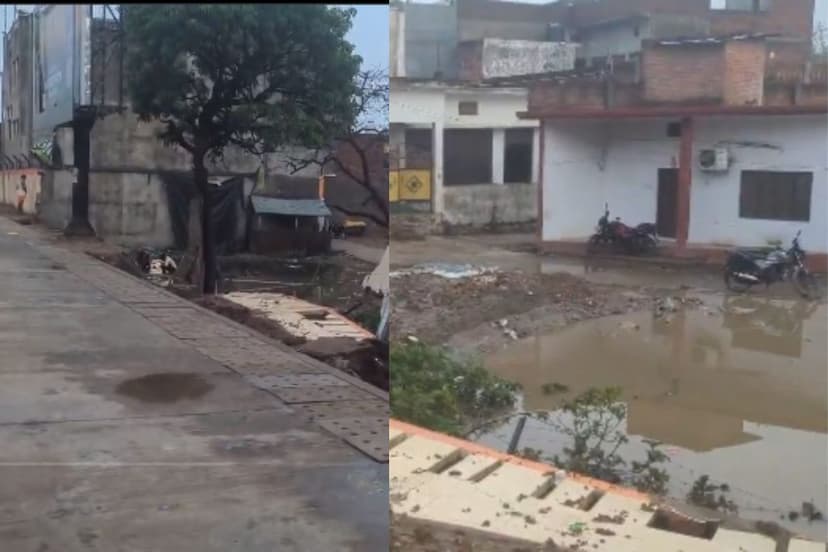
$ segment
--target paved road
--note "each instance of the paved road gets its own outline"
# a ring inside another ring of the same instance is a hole
[[[0,218],[0,449],[0,550],[17,552],[148,551],[379,551],[388,549],[388,471],[385,463],[375,461],[338,437],[343,420],[366,430],[387,418],[387,398],[337,375],[332,370],[91,259],[38,240],[34,231]]]

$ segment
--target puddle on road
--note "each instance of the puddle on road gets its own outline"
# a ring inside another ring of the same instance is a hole
[[[148,403],[171,403],[183,400],[190,400],[197,399],[205,395],[215,387],[211,384],[207,383],[200,375],[187,373],[158,373],[127,380],[119,384],[116,388],[116,392],[122,395]]]
[[[826,445],[828,398],[826,304],[736,296],[706,296],[703,308],[679,310],[668,320],[658,319],[650,312],[605,318],[579,324],[555,334],[526,339],[487,359],[487,368],[505,378],[523,385],[522,409],[554,412],[564,400],[594,387],[621,387],[628,410],[624,428],[630,439],[623,457],[638,460],[644,457],[644,439],[662,441],[671,460],[665,467],[670,476],[669,495],[684,499],[693,481],[703,474],[731,487],[729,498],[738,503],[740,516],[749,519],[764,519],[781,523],[802,534],[824,539],[826,523],[780,520],[792,510],[798,511],[804,501],[812,501],[824,514],[828,509],[828,449]],[[568,440],[544,421],[529,419],[519,446],[541,450],[546,458],[561,453]],[[481,436],[480,441],[504,450],[516,424],[514,420]],[[550,393],[550,388],[568,387],[566,394]]]

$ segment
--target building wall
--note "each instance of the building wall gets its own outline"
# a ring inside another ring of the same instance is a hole
[[[30,155],[32,143],[32,99],[31,89],[33,64],[32,60],[33,16],[21,14],[15,21],[5,38],[2,80],[2,96],[3,120],[2,153],[9,157]]]
[[[535,219],[536,176],[532,170],[534,182],[522,184],[502,184],[505,128],[537,128],[538,121],[519,119],[516,114],[527,109],[528,92],[524,89],[500,89],[424,87],[409,87],[392,84],[390,111],[392,149],[402,147],[405,125],[416,128],[435,128],[437,132],[455,129],[491,129],[492,139],[485,154],[479,157],[491,165],[492,183],[482,182],[472,186],[463,185],[444,187],[442,170],[432,170],[433,207],[448,224],[481,226],[491,223],[493,211],[499,223],[529,222]],[[458,115],[460,101],[477,101],[478,115]],[[538,158],[537,144],[533,144],[533,160]],[[445,147],[445,140],[438,141]],[[432,146],[438,142],[432,139]],[[444,159],[441,168],[447,164]]]
[[[489,225],[527,223],[535,220],[537,216],[537,187],[532,184],[487,184],[483,185],[453,186],[445,188],[443,219],[444,223],[455,226],[466,226],[481,227]]]
[[[828,184],[825,152],[827,148],[826,116],[731,117],[696,118],[688,243],[698,245],[766,246],[771,239],[789,243],[798,230],[802,229],[802,245],[807,251],[828,252],[828,227],[825,222],[828,202]],[[628,224],[655,221],[657,205],[657,173],[659,168],[678,168],[679,139],[665,137],[668,119],[640,120],[619,122],[546,122],[545,127],[545,152],[543,164],[543,216],[542,236],[545,241],[587,240],[603,211],[604,202],[608,202],[612,217],[619,216]],[[738,218],[741,170],[761,170],[812,170],[814,174],[811,203],[811,219],[809,223]],[[698,150],[724,144],[731,150],[733,164],[727,173],[702,172],[694,165]]]
[[[725,12],[710,10],[710,0],[590,0],[578,2],[558,2],[546,6],[549,19],[564,22],[575,27],[606,20],[642,13],[677,16],[693,16],[708,21],[710,25],[710,32],[714,35],[748,32],[779,33],[802,37],[811,37],[814,6],[814,0],[776,0],[771,2],[771,10],[766,13]]]
[[[513,89],[496,91],[484,90],[451,90],[446,92],[445,101],[445,111],[443,122],[447,128],[479,128],[534,127],[538,126],[538,121],[519,119],[516,113],[527,110],[528,98],[528,91],[524,89]],[[461,101],[465,102],[473,101],[478,103],[478,115],[459,115],[459,105]]]
[[[725,44],[724,52],[725,60],[724,87],[724,103],[730,105],[762,105],[765,75],[765,63],[767,54],[765,42],[757,41],[733,41]]]
[[[828,185],[826,161],[828,142],[826,131],[828,120],[825,116],[781,116],[769,118],[763,117],[702,119],[697,122],[694,151],[723,143],[728,145],[734,162],[728,172],[722,174],[694,171],[691,195],[691,214],[688,242],[696,243],[735,244],[749,246],[764,246],[771,240],[780,240],[787,245],[799,229],[803,230],[801,244],[808,251],[828,252],[828,226],[826,222],[828,206]],[[811,219],[809,223],[783,221],[770,221],[738,218],[739,205],[740,175],[741,170],[814,170],[811,204]],[[758,146],[763,143],[773,148]]]
[[[606,57],[615,55],[632,54],[641,50],[642,39],[649,38],[649,25],[647,21],[628,21],[623,23],[592,30],[581,34],[578,39],[581,46],[578,52],[578,57],[587,59],[599,57]]]
[[[408,3],[403,6],[404,12],[404,46],[403,51],[405,70],[405,78],[431,79],[441,74],[442,78],[449,79],[456,77],[457,17],[456,5],[450,4],[432,4]]]
[[[725,59],[721,45],[686,47],[646,47],[642,53],[643,59],[642,67],[645,99],[650,102],[660,103],[669,102],[689,102],[708,103],[722,98],[724,86]]]
[[[398,82],[392,82],[391,87],[389,110],[389,120],[391,124],[419,125],[429,127],[435,122],[441,121],[444,117],[445,105],[445,94],[441,88],[428,88],[414,89],[404,86]]]
[[[543,169],[543,216],[542,238],[547,241],[570,240],[584,240],[593,233],[598,219],[603,215],[605,202],[609,204],[611,217],[619,217],[628,224],[655,221],[657,194],[657,169],[677,167],[678,139],[666,138],[667,119],[618,123],[569,121],[561,123],[547,122],[545,126]]]
[[[462,41],[489,38],[533,40],[541,41],[546,40],[548,22],[546,6],[529,3],[506,2],[487,0],[457,0],[458,24],[458,38]]]

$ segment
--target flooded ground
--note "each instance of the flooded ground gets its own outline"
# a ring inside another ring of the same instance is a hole
[[[666,465],[669,496],[683,499],[700,475],[728,486],[727,498],[737,504],[741,518],[775,521],[798,533],[823,540],[827,528],[824,521],[807,522],[803,518],[789,519],[790,512],[801,512],[803,502],[811,502],[824,514],[828,508],[828,449],[826,445],[828,398],[826,305],[763,295],[737,296],[704,293],[701,306],[658,317],[650,310],[582,321],[551,334],[525,338],[488,357],[486,366],[493,372],[523,386],[521,410],[551,412],[553,421],[563,401],[591,388],[621,387],[627,415],[621,428],[631,439],[620,451],[622,457],[639,460],[645,453],[644,439],[661,441],[670,460]],[[547,458],[560,453],[568,441],[548,420],[529,419],[518,446],[539,450]],[[505,450],[517,419],[481,434],[480,442]]]

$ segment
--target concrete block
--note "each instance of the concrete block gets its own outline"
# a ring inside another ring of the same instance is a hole
[[[728,549],[737,552],[774,552],[776,549],[776,542],[769,537],[755,533],[750,533],[719,528],[711,541],[715,544],[722,545]]]
[[[561,505],[566,505],[569,503],[576,502],[586,497],[596,489],[580,481],[570,478],[565,478],[557,483],[556,487],[549,494],[545,499],[546,502],[550,502]]]
[[[536,470],[531,469],[512,463],[505,463],[477,483],[478,488],[487,495],[496,497],[508,502],[516,501],[521,495],[530,496],[553,476],[548,476]]]
[[[800,539],[792,539],[789,544],[788,548],[788,552],[824,552],[828,551],[828,546],[825,544],[811,541],[807,541]]]
[[[396,479],[403,479],[418,472],[427,471],[442,460],[459,451],[456,447],[437,441],[430,440],[420,436],[411,436],[389,452],[389,476],[392,480]]]
[[[497,465],[498,461],[492,457],[480,454],[470,454],[464,458],[458,463],[452,466],[446,473],[449,477],[454,477],[463,480],[467,480],[473,477],[478,476]]]
[[[593,517],[604,515],[612,518],[623,516],[626,520],[627,525],[646,526],[652,518],[654,512],[643,510],[642,507],[646,504],[639,500],[611,493],[605,493],[598,501],[590,511]]]

